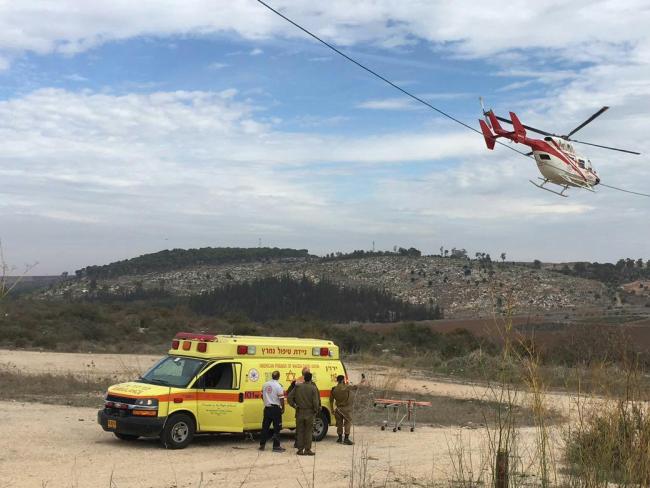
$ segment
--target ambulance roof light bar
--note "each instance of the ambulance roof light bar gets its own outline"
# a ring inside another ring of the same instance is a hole
[[[180,332],[176,334],[175,339],[193,340],[206,341],[217,341],[217,334],[204,334],[196,333]]]

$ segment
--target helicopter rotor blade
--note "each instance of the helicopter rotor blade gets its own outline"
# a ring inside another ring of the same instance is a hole
[[[582,123],[567,134],[560,137],[569,140],[570,136],[572,135],[581,129],[608,110],[610,108],[607,106],[603,106],[603,107],[587,119]]]
[[[544,135],[549,136],[553,136],[560,137],[555,134],[550,133],[530,126],[524,125],[522,124],[524,128],[533,132]],[[512,125],[512,121],[509,119],[500,116],[496,116],[497,119],[503,122],[504,122],[508,123]]]
[[[531,131],[542,135],[562,138],[569,141],[592,146],[631,154],[640,155],[641,153],[634,151],[602,145],[571,139],[569,136],[579,130],[600,115],[606,111],[609,107],[603,107],[597,112],[575,129],[565,136],[561,136],[557,134],[550,133],[527,125],[523,125],[524,128]],[[506,117],[496,116],[498,120],[512,125],[512,121]]]
[[[650,194],[643,193],[629,190],[617,187],[611,186],[606,184],[600,183],[599,186],[601,186],[615,190],[627,193],[646,197],[650,197]]]
[[[591,143],[586,142],[573,139],[567,139],[573,142],[588,145],[601,148],[627,153],[638,155],[642,154],[641,153],[629,150],[628,150],[617,148]]]

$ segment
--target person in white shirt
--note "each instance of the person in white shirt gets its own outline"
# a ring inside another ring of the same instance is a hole
[[[282,415],[285,409],[284,389],[279,382],[280,374],[279,370],[272,373],[272,380],[266,382],[262,387],[262,394],[264,405],[264,412],[260,442],[260,450],[264,450],[266,442],[271,435],[271,431],[270,427],[273,423],[273,452],[283,452],[286,450],[281,447],[279,435],[282,428]]]

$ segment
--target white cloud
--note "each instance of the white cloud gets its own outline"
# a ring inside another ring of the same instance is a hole
[[[379,110],[414,110],[423,108],[424,106],[418,104],[413,100],[404,96],[400,97],[381,99],[364,101],[356,105],[357,108]]]
[[[488,153],[481,138],[469,132],[390,133],[368,137],[331,136],[283,132],[256,119],[255,107],[239,101],[236,89],[219,92],[165,92],[123,95],[44,89],[0,103],[0,137],[3,141],[0,165],[4,191],[0,214],[0,225],[25,258],[51,264],[37,272],[58,272],[62,263],[71,268],[166,247],[255,243],[260,235],[280,245],[309,247],[316,252],[339,247],[357,247],[376,238],[394,244],[395,235],[421,246],[437,248],[448,233],[470,245],[490,244],[525,257],[558,258],[540,239],[536,244],[526,236],[561,235],[564,242],[590,240],[584,252],[601,259],[631,244],[629,240],[613,247],[599,226],[643,219],[648,207],[646,200],[605,191],[595,195],[575,190],[567,201],[535,189],[525,181],[538,175],[533,163],[501,149]],[[616,166],[613,182],[632,177],[639,168],[613,161],[602,165],[605,176]],[[66,228],[65,257],[54,253],[61,225]],[[644,118],[631,128],[635,138],[645,133]],[[120,255],[117,250],[126,235],[129,244]],[[155,240],[163,235],[177,239],[172,243]],[[649,238],[646,230],[635,227],[637,234]],[[460,165],[449,165],[449,158],[460,160]],[[419,178],[408,176],[418,166]],[[405,161],[413,161],[406,172],[403,167]],[[38,243],[53,242],[45,249]]]
[[[214,62],[212,63],[211,63],[206,67],[210,70],[219,70],[228,67],[229,65],[225,63],[219,62]]]
[[[85,82],[89,79],[85,77],[76,73],[74,73],[69,75],[64,76],[65,79],[70,81],[77,82]]]
[[[647,27],[650,23],[650,13],[644,0],[630,0],[617,2],[582,0],[575,2],[539,2],[535,4],[521,0],[500,0],[480,5],[475,2],[450,0],[432,3],[422,0],[405,0],[397,7],[389,0],[351,2],[344,0],[317,3],[306,0],[276,0],[272,5],[331,42],[346,46],[362,43],[371,43],[388,48],[412,44],[417,39],[446,46],[462,56],[481,57],[530,48],[554,51],[566,59],[584,61],[613,61],[647,43]],[[0,9],[0,50],[8,57],[27,51],[43,54],[55,52],[71,55],[107,42],[141,36],[201,35],[234,32],[247,39],[259,40],[275,36],[303,38],[304,34],[255,2],[247,0],[212,2],[205,0],[190,0],[179,3],[168,0],[132,2],[123,0],[85,2],[62,0],[46,7],[38,0],[24,0],[20,2],[5,2]]]
[[[355,108],[378,110],[416,110],[426,108],[421,103],[409,97],[402,95],[403,96],[385,98],[381,99],[368,100],[357,104]],[[452,100],[461,98],[465,98],[470,95],[466,93],[435,93],[415,94],[420,98],[426,101],[441,100]]]
[[[253,48],[249,53],[250,56],[258,56],[262,54],[263,54],[264,51],[262,49],[258,48]]]
[[[354,173],[386,165],[400,164],[405,160],[427,162],[460,154],[476,154],[482,149],[464,134],[386,134],[381,137],[341,137],[282,132],[254,118],[255,108],[238,100],[236,90],[217,92],[159,92],[148,94],[114,95],[87,91],[73,92],[57,89],[42,89],[17,98],[0,102],[0,137],[4,141],[0,161],[4,192],[0,216],[3,230],[18,239],[25,253],[32,251],[40,262],[58,263],[57,257],[40,254],[49,252],[37,244],[53,237],[33,239],[25,226],[47,230],[48,226],[84,224],[84,230],[68,230],[79,239],[69,245],[82,246],[92,234],[94,251],[100,256],[114,256],[114,238],[100,237],[105,229],[113,228],[119,234],[141,235],[152,228],[185,227],[188,236],[200,234],[207,221],[239,237],[276,226],[286,229],[278,235],[295,236],[299,229],[312,228],[314,233],[344,228],[349,219],[349,209],[337,205],[337,182],[348,175],[311,167],[314,163],[346,166]],[[87,249],[69,258],[76,267],[96,260]]]

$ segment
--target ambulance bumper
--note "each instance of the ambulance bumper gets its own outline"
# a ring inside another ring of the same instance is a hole
[[[99,425],[107,432],[116,432],[120,434],[135,435],[145,437],[155,437],[159,436],[163,429],[166,417],[150,417],[116,416],[107,414],[105,410],[103,409],[98,411],[98,415],[97,420]],[[109,421],[111,421],[111,425],[109,428]]]

